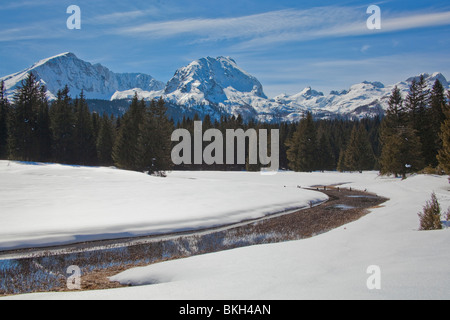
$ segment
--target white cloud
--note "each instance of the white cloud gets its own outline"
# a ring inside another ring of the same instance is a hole
[[[117,33],[129,36],[138,36],[152,38],[187,36],[196,39],[191,41],[199,42],[234,39],[239,41],[236,48],[242,49],[263,46],[292,41],[298,42],[324,38],[369,35],[376,33],[387,33],[412,29],[446,25],[450,25],[450,11],[434,13],[405,13],[400,16],[386,13],[382,13],[382,30],[369,30],[366,25],[367,15],[365,8],[327,6],[303,10],[282,10],[238,17],[216,18],[193,18],[146,23],[124,28],[116,29]]]
[[[60,1],[58,0],[42,0],[38,1],[32,0],[27,0],[23,1],[10,1],[6,3],[6,1],[0,6],[0,10],[10,10],[27,8],[38,7],[53,5],[60,3]]]
[[[354,19],[356,15],[355,9],[350,8],[328,7],[322,7],[306,10],[283,10],[238,17],[218,18],[213,19],[207,18],[196,18],[147,23],[131,27],[124,28],[117,30],[121,33],[129,35],[136,35],[152,37],[171,36],[175,36],[187,34],[192,34],[214,40],[220,39],[241,38],[255,37],[269,35],[273,35],[301,30],[304,32],[309,32],[330,24],[334,25],[345,19]]]
[[[361,48],[361,52],[364,53],[368,52],[368,50],[372,47],[369,45],[365,45]]]
[[[450,11],[446,11],[444,12],[433,13],[417,14],[405,15],[405,16],[389,18],[382,22],[382,27],[381,31],[386,32],[391,32],[405,30],[420,28],[431,27],[437,26],[450,25]]]

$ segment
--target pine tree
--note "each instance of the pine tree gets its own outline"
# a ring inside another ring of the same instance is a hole
[[[146,173],[151,174],[155,171],[156,153],[156,148],[157,142],[156,131],[156,120],[154,117],[153,109],[151,112],[151,108],[155,108],[155,102],[154,100],[150,102],[150,107],[145,107],[145,113],[139,128],[139,134],[137,142],[137,158],[139,171],[148,172]]]
[[[146,117],[145,112],[146,108],[144,100],[139,101],[137,94],[135,94],[129,109],[125,114],[121,122],[119,131],[113,150],[113,158],[116,165],[120,168],[130,170],[142,171],[141,160],[140,161],[138,141],[140,134],[140,130],[143,122]]]
[[[430,166],[433,167],[437,165],[436,157],[435,142],[432,125],[432,115],[430,105],[430,91],[427,87],[424,75],[421,76],[419,81],[413,80],[411,85],[409,94],[406,100],[406,105],[409,112],[408,113],[410,118],[409,122],[411,127],[416,133],[420,140],[422,148],[422,154],[423,164],[421,169],[426,166]]]
[[[445,116],[446,114],[446,119],[441,126],[441,130],[440,137],[442,141],[442,147],[439,152],[437,157],[440,166],[446,173],[450,175],[450,90],[448,94],[449,101],[449,105],[444,110]]]
[[[333,170],[336,168],[335,157],[333,153],[329,137],[331,136],[326,132],[322,131],[319,135],[318,142],[319,140],[317,153],[318,169],[323,171],[328,170]]]
[[[406,99],[405,104],[407,110],[410,118],[409,120],[413,129],[417,130],[418,132],[422,129],[421,125],[422,125],[424,121],[423,116],[427,107],[429,103],[429,91],[426,86],[424,75],[421,75],[419,81],[413,79],[409,89],[409,93]]]
[[[446,119],[445,110],[446,103],[445,90],[441,82],[437,79],[435,82],[431,92],[431,96],[430,100],[431,102],[432,120],[432,124],[434,128],[439,128]]]
[[[7,147],[8,139],[8,130],[7,126],[10,106],[6,94],[6,90],[3,80],[0,83],[0,159],[7,159],[8,155],[8,145]]]
[[[167,114],[168,109],[167,108],[164,100],[161,98],[157,101],[156,118],[158,123],[159,139],[160,146],[159,151],[160,152],[157,156],[156,168],[157,172],[164,172],[172,169],[173,165],[171,157],[172,143],[171,137],[174,130],[174,122],[170,120]]]
[[[399,89],[395,86],[389,101],[389,107],[383,120],[381,125],[380,136],[382,147],[382,152],[380,160],[381,174],[393,174],[396,176],[401,175],[404,179],[408,173],[420,170],[423,165],[421,150],[421,143],[414,130],[409,124],[410,119],[408,112],[403,106],[403,100]]]
[[[99,135],[101,118],[99,114],[95,111],[91,113],[91,120],[93,131],[94,141],[96,142],[98,138]]]
[[[345,156],[344,160],[346,169],[352,171],[357,171],[361,172],[365,170],[371,170],[374,168],[374,164],[375,160],[373,150],[369,140],[367,131],[361,124],[357,125],[355,124],[352,132],[349,144],[345,152]]]
[[[64,89],[58,91],[57,96],[57,100],[54,101],[50,109],[51,128],[53,136],[53,142],[52,146],[53,152],[53,158],[55,162],[62,163],[73,164],[75,157],[74,138],[75,117],[72,102],[72,100],[69,95],[69,89],[66,85]]]
[[[104,114],[100,121],[100,127],[98,135],[97,144],[97,154],[100,165],[107,166],[112,166],[114,163],[112,156],[113,149],[114,145],[115,135],[115,131],[113,121],[111,118]]]
[[[288,148],[287,155],[290,168],[295,171],[306,172],[311,172],[317,169],[317,154],[316,131],[314,121],[311,113],[307,113],[300,122],[296,131],[291,139],[285,144]]]
[[[97,161],[96,148],[96,144],[91,114],[82,90],[79,98],[76,99],[74,106],[75,110],[74,145],[74,159],[75,163],[83,165],[94,165]]]
[[[14,101],[13,106],[10,111],[9,124],[9,140],[10,158],[15,160],[34,161],[39,157],[39,145],[37,136],[38,128],[37,117],[38,119],[38,111],[42,101],[41,89],[34,74],[30,73],[27,78],[23,80],[14,97]]]
[[[444,123],[446,119],[445,110],[446,103],[445,90],[443,86],[439,80],[436,80],[434,84],[433,88],[431,92],[431,117],[430,122],[432,133],[433,145],[432,149],[433,155],[436,158],[439,151],[442,147],[441,128]],[[432,164],[437,166],[437,161]]]
[[[397,127],[406,125],[408,120],[407,118],[408,116],[406,108],[404,106],[404,102],[401,93],[400,89],[396,86],[395,86],[388,102],[389,107],[386,114],[389,118],[389,120],[393,126]]]
[[[40,95],[37,118],[37,129],[36,131],[38,148],[38,152],[36,160],[42,162],[46,162],[52,160],[52,139],[51,124],[49,112],[49,105],[48,100],[46,96],[46,88],[43,86],[41,86]]]
[[[170,170],[172,167],[171,156],[171,147],[172,145],[171,136],[174,129],[173,123],[167,118],[167,109],[163,99],[159,99],[158,101],[152,100],[148,109],[147,107],[143,123],[141,123],[139,140],[138,141],[138,147],[141,166],[141,170],[152,174],[156,173],[156,174],[164,176],[166,171]]]
[[[400,131],[407,126],[407,113],[403,105],[403,99],[400,91],[397,86],[393,90],[388,103],[389,106],[386,112],[385,118],[383,119],[381,128],[380,137],[382,147],[382,151],[380,159],[380,170],[382,174],[393,174],[397,177],[401,172],[402,174],[404,164],[400,161],[401,155],[399,154],[401,141],[399,139]]]
[[[340,172],[344,172],[349,170],[348,169],[345,164],[345,154],[346,149],[344,148],[340,150],[339,157],[339,158],[337,166],[337,170]]]

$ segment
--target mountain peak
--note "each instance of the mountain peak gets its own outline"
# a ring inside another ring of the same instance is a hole
[[[310,97],[323,96],[325,95],[321,92],[317,92],[319,91],[314,90],[309,86],[307,87],[301,91],[298,95],[299,95],[306,97]]]
[[[54,60],[58,60],[63,58],[78,59],[75,54],[74,54],[70,52],[66,52],[44,59],[43,59],[34,64],[31,68],[35,68],[39,66],[43,65],[49,62]]]
[[[218,103],[226,101],[229,97],[225,91],[230,91],[244,93],[251,93],[262,98],[267,98],[264,93],[260,82],[254,77],[239,67],[234,60],[228,57],[207,57],[194,61],[188,65],[177,70],[174,76],[168,83],[165,90],[166,95],[177,92],[185,94],[194,94],[213,103]]]
[[[447,80],[443,74],[439,72],[436,72],[432,74],[431,75],[427,73],[423,73],[417,76],[412,77],[407,79],[405,82],[410,83],[415,80],[415,81],[419,81],[421,77],[425,77],[424,78],[428,85],[432,85],[437,80],[439,80],[444,87],[447,88],[449,87],[449,84]]]
[[[26,78],[30,72],[33,72],[39,82],[47,87],[47,95],[50,100],[55,99],[58,91],[68,85],[72,97],[79,95],[83,90],[85,95],[89,99],[98,99],[109,100],[115,92],[137,88],[148,91],[160,90],[164,87],[164,83],[158,81],[149,75],[141,74],[116,74],[100,64],[93,65],[80,59],[73,53],[69,52],[65,52],[39,61],[29,68],[17,73],[1,78],[5,83],[8,97],[12,95],[17,87],[20,86],[22,80]]]

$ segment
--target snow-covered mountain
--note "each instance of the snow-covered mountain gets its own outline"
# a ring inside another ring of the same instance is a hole
[[[309,87],[294,95],[279,95],[271,99],[265,95],[261,83],[255,78],[240,68],[233,59],[226,57],[213,58],[209,57],[195,61],[176,71],[175,75],[167,84],[164,90],[149,92],[142,90],[130,90],[123,92],[117,92],[111,99],[131,99],[136,92],[141,98],[150,99],[161,97],[171,105],[171,115],[180,117],[182,115],[192,116],[196,113],[202,117],[207,114],[213,118],[219,118],[221,114],[236,115],[240,114],[245,119],[255,118],[262,121],[299,121],[306,111],[312,112],[316,118],[329,118],[340,117],[363,118],[369,116],[382,115],[387,108],[389,97],[395,85],[399,87],[405,97],[409,91],[409,87],[413,79],[419,80],[421,75],[416,76],[395,84],[387,86],[379,82],[370,82],[366,81],[352,86],[347,90],[333,91],[326,95]],[[449,90],[449,84],[444,76],[440,73],[423,74],[431,89],[436,79],[440,80],[445,88]]]
[[[402,82],[387,86],[379,82],[369,82],[365,81],[361,83],[353,85],[349,90],[337,91],[332,91],[329,95],[325,95],[310,88],[306,88],[300,93],[293,95],[280,95],[272,99],[281,106],[284,111],[288,113],[286,116],[290,120],[297,120],[306,111],[310,111],[318,117],[332,117],[337,115],[346,117],[361,118],[368,116],[373,116],[383,114],[388,107],[388,101],[393,89],[396,85],[401,91],[404,98],[407,96],[411,84],[413,80],[418,81],[422,75],[423,75],[429,88],[432,88],[436,80],[439,80],[446,89],[450,88],[446,79],[441,73],[424,74],[412,77]]]
[[[188,65],[177,70],[174,76],[169,80],[164,89],[158,92],[147,92],[140,90],[130,90],[123,92],[117,92],[111,99],[131,99],[135,93],[145,99],[150,99],[163,97],[166,102],[179,112],[191,116],[197,113],[201,116],[208,114],[213,118],[219,118],[223,114],[242,115],[245,119],[258,117],[261,110],[270,106],[270,101],[264,93],[261,83],[254,77],[239,67],[231,57],[221,57],[215,58],[207,57],[192,62]]]
[[[109,100],[116,91],[122,91],[134,88],[139,88],[146,91],[160,90],[164,87],[164,83],[156,80],[151,76],[144,74],[128,73],[122,74],[114,73],[107,68],[99,64],[93,65],[78,58],[72,53],[65,53],[39,61],[29,68],[14,74],[1,78],[0,81],[4,81],[9,97],[11,97],[15,89],[20,85],[22,80],[26,78],[29,73],[33,72],[41,84],[46,85],[49,99],[55,99],[57,92],[67,84],[70,90],[70,94],[74,97],[80,94],[82,89],[87,99],[102,99]]]
[[[212,119],[219,119],[221,115],[241,115],[245,120],[254,119],[271,122],[282,121],[298,121],[306,111],[312,112],[316,118],[324,118],[345,117],[360,118],[382,114],[387,109],[389,96],[396,84],[406,98],[412,79],[418,80],[421,75],[416,76],[395,84],[386,86],[379,82],[364,82],[351,86],[348,90],[332,91],[327,95],[308,87],[294,95],[282,94],[270,99],[265,95],[262,84],[254,77],[238,66],[235,60],[229,57],[208,57],[197,60],[177,70],[172,78],[165,84],[146,74],[116,74],[99,64],[94,65],[79,59],[73,53],[66,53],[40,61],[26,70],[0,79],[4,79],[9,96],[29,72],[34,72],[42,84],[47,85],[49,98],[54,99],[58,90],[68,84],[72,96],[78,95],[83,89],[87,98],[107,100],[129,100],[137,93],[139,97],[148,100],[161,97],[167,102],[170,116],[179,120],[183,115],[192,117],[196,114],[202,117],[208,114]],[[424,74],[427,84],[432,87],[436,79],[440,80],[445,88],[449,90],[449,83],[441,73]]]

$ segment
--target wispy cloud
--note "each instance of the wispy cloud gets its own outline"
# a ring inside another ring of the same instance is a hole
[[[24,1],[11,1],[3,3],[0,7],[0,11],[3,10],[21,9],[24,8],[41,7],[43,6],[52,5],[60,3],[60,1],[58,0],[44,0],[36,1],[30,0],[26,0]]]
[[[330,37],[343,37],[365,35],[376,33],[386,33],[437,26],[450,25],[450,11],[425,13],[404,13],[400,15],[395,15],[390,13],[382,14],[382,30],[369,30],[366,26],[367,14],[365,10],[360,7],[342,7],[330,6],[301,10],[286,10],[274,11],[258,14],[235,17],[219,18],[195,18],[146,23],[117,29],[114,31],[121,35],[155,38],[184,36],[188,35],[192,41],[200,42],[235,39],[243,41],[239,44],[239,48],[267,45],[284,42],[297,41],[304,41]]]
[[[186,34],[194,34],[211,40],[254,37],[264,35],[299,30],[310,30],[330,23],[330,20],[334,20],[334,23],[339,23],[335,20],[348,19],[350,16],[354,18],[356,13],[354,9],[322,7],[306,10],[283,10],[251,15],[237,17],[217,18],[213,19],[209,18],[195,18],[147,23],[120,29],[117,31],[123,34],[152,37],[176,36]]]
[[[139,18],[152,16],[150,17],[156,16],[161,10],[155,7],[150,8],[127,11],[116,12],[98,15],[93,17],[89,19],[89,22],[94,24],[116,24],[125,22],[134,21]]]
[[[367,51],[372,47],[369,45],[364,45],[361,49],[360,51],[363,53],[369,52]]]
[[[141,10],[136,10],[132,11],[124,12],[119,12],[108,14],[97,16],[94,19],[101,23],[107,22],[110,23],[116,23],[124,19],[129,20],[127,19],[132,19],[144,16],[146,15],[146,12],[145,12]]]
[[[299,42],[325,38],[334,38],[396,32],[407,30],[437,26],[450,25],[450,11],[421,13],[415,12],[402,12],[401,14],[382,11],[382,30],[368,30],[366,23],[368,16],[364,7],[325,6],[302,10],[296,9],[288,9],[241,16],[212,18],[205,17],[164,20],[149,22],[141,22],[149,17],[153,19],[162,19],[158,14],[163,10],[156,6],[146,6],[141,8],[132,7],[127,11],[107,12],[92,16],[92,8],[84,9],[83,14],[83,23],[93,26],[108,25],[108,28],[92,29],[91,37],[99,37],[105,34],[128,37],[135,37],[151,39],[172,38],[180,37],[190,43],[199,43],[213,41],[231,40],[230,46],[234,51],[271,46],[280,43]],[[7,28],[0,32],[0,41],[32,39],[63,37],[64,32],[54,33],[52,25],[46,20],[47,29],[43,30],[42,25],[38,30],[43,32],[36,32],[31,28],[25,29],[18,27]],[[25,1],[17,2],[17,6],[30,6],[36,2]],[[45,3],[53,3],[55,0],[46,0]],[[64,22],[64,14],[60,20]]]
[[[389,32],[421,28],[439,26],[450,25],[450,11],[443,12],[421,14],[416,14],[406,15],[399,17],[395,17],[389,18],[384,21],[382,25],[382,31]]]
[[[0,30],[0,42],[15,41],[29,40],[50,39],[57,39],[63,37],[63,32],[60,30],[65,30],[62,28],[52,28],[48,26],[43,26],[39,24],[35,24],[31,26],[22,27],[18,27]]]

